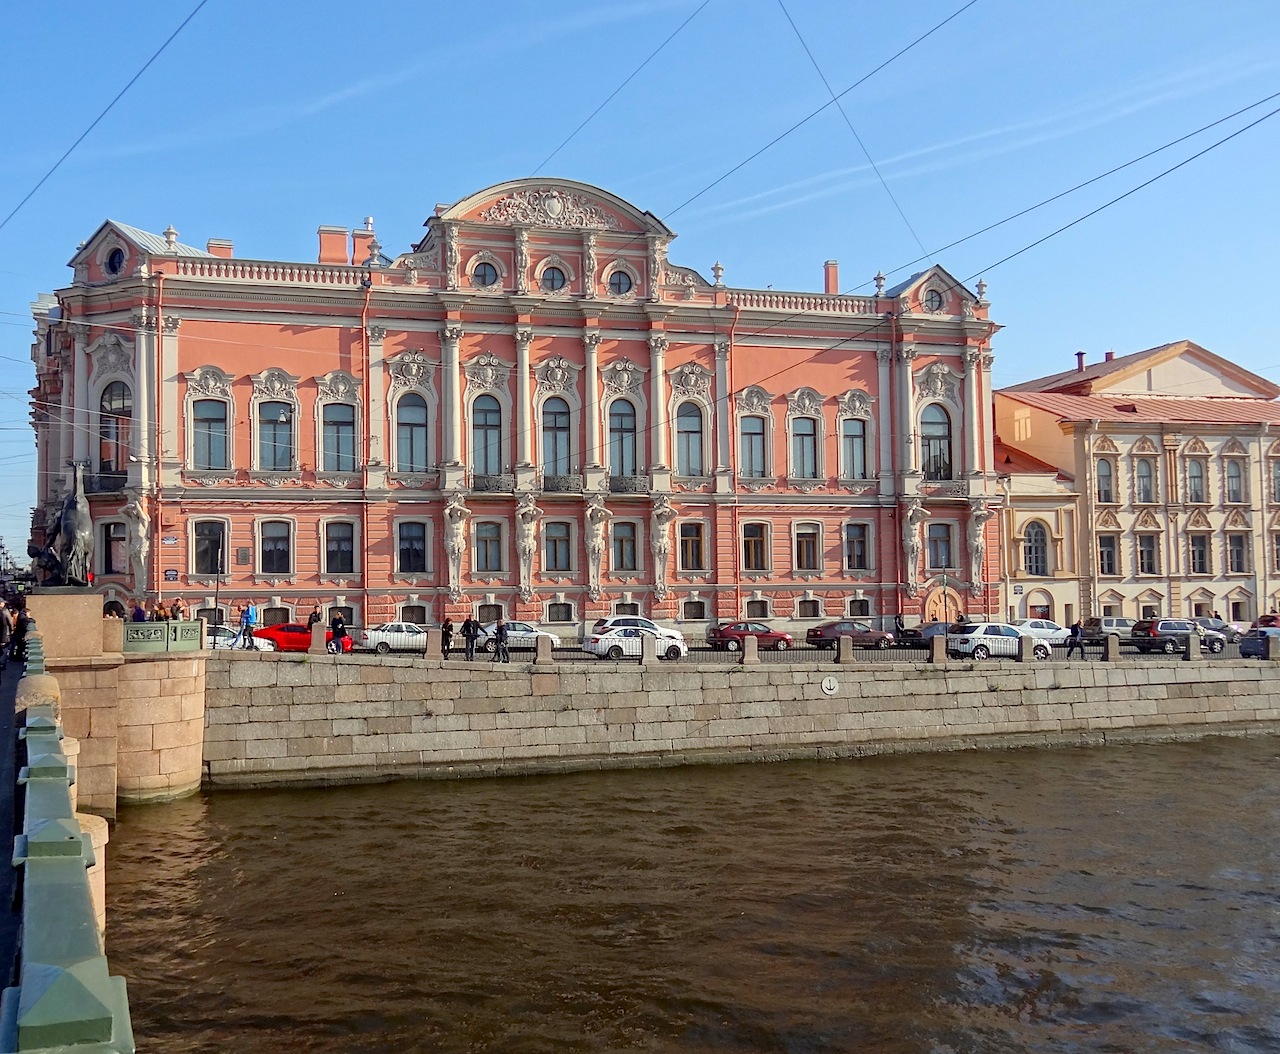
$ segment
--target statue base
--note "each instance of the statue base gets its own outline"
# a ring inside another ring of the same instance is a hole
[[[103,655],[103,597],[82,587],[36,587],[25,595],[25,607],[35,622],[43,639],[46,659],[94,657]]]

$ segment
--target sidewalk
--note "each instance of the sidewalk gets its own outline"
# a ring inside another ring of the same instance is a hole
[[[0,677],[0,743],[5,744],[0,751],[0,816],[5,817],[3,850],[4,860],[0,862],[0,977],[5,987],[15,984],[14,973],[20,915],[15,909],[15,888],[18,871],[11,864],[14,836],[20,818],[15,815],[16,759],[17,745],[14,716],[16,687],[22,673],[22,663],[10,662]]]

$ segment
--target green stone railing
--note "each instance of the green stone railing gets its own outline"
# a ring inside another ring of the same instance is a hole
[[[124,626],[123,651],[128,652],[152,652],[197,651],[204,648],[200,621],[167,621],[163,622],[126,622]]]

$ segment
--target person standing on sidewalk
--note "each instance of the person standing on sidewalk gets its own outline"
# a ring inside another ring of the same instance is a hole
[[[1069,661],[1072,657],[1074,651],[1078,649],[1082,659],[1087,659],[1087,655],[1085,650],[1082,626],[1080,621],[1076,620],[1070,628],[1069,642],[1066,657]]]
[[[498,618],[494,630],[494,646],[492,662],[510,663],[509,650],[509,633],[504,619]]]
[[[241,629],[242,647],[246,649],[257,650],[257,646],[254,637],[258,614],[256,606],[250,599],[243,607],[241,617]]]
[[[454,631],[454,625],[451,619],[446,617],[441,626],[441,644],[442,658],[445,660],[449,659],[452,650]]]
[[[465,660],[474,660],[476,643],[480,630],[480,626],[474,618],[468,617],[464,622],[461,628],[461,634],[464,640],[465,652]]]

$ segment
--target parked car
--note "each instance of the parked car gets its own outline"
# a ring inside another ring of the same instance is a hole
[[[1205,629],[1220,633],[1226,638],[1227,643],[1238,643],[1243,634],[1237,627],[1221,619],[1210,617],[1196,617],[1191,620]]]
[[[236,630],[226,626],[208,626],[206,634],[206,648],[213,650],[224,650],[239,646],[241,642],[239,634]],[[260,638],[255,632],[255,641],[259,650],[264,651],[275,651],[277,647],[269,640]]]
[[[1280,615],[1273,613],[1261,615],[1252,623],[1253,628],[1272,628],[1280,626]]]
[[[557,636],[525,622],[506,621],[509,650],[526,649],[536,649],[538,637],[546,637],[551,641],[552,647],[558,646],[560,642]],[[477,641],[477,647],[484,652],[492,652],[495,644],[495,634],[497,621],[482,626]]]
[[[919,624],[914,627],[908,627],[895,634],[895,645],[902,647],[926,647],[932,637],[946,634],[951,623],[943,621],[932,621]]]
[[[279,652],[305,652],[309,650],[311,639],[311,628],[302,623],[293,622],[261,627],[255,630],[255,639],[270,641]],[[349,634],[342,638],[343,652],[351,652],[353,648],[353,639]],[[326,629],[326,647],[332,646],[333,641],[332,630]]]
[[[616,660],[626,657],[640,657],[642,649],[642,638],[647,635],[654,638],[657,656],[673,660],[688,654],[688,648],[685,641],[662,636],[646,628],[629,626],[605,627],[603,632],[593,632],[583,641],[582,649],[603,659]]]
[[[596,621],[592,628],[592,634],[598,635],[614,628],[634,628],[645,629],[656,634],[660,638],[685,643],[684,635],[680,631],[659,625],[646,617],[635,615],[620,615],[603,618]]]
[[[1070,636],[1070,630],[1048,619],[1023,619],[1009,623],[1031,636],[1047,641],[1051,644],[1065,644]]]
[[[1266,658],[1267,637],[1280,637],[1280,627],[1261,627],[1248,630],[1241,638],[1239,642],[1240,655],[1242,658],[1251,657],[1262,659]]]
[[[425,652],[431,631],[412,623],[392,622],[358,631],[355,637],[356,646],[365,649],[371,649],[382,655],[394,650]]]
[[[1035,659],[1048,659],[1050,655],[1050,646],[1048,642],[1039,640],[1012,624],[979,622],[952,623],[947,632],[947,652],[949,656],[961,658],[966,657],[981,661],[991,657],[1016,657],[1019,649],[1019,641],[1024,635],[1034,641],[1033,647]]]
[[[1223,634],[1203,628],[1190,619],[1166,619],[1140,620],[1133,627],[1131,636],[1134,644],[1140,652],[1162,651],[1168,654],[1186,651],[1191,633],[1199,633],[1203,649],[1214,654],[1219,653],[1225,648],[1226,638]]]
[[[886,649],[894,643],[894,636],[891,632],[875,629],[865,622],[847,619],[822,624],[809,628],[806,634],[806,639],[809,644],[820,649],[835,649],[840,636],[851,636],[855,647]]]
[[[1082,624],[1082,637],[1086,643],[1101,644],[1108,635],[1115,634],[1123,641],[1128,640],[1136,620],[1126,617],[1108,616],[1086,618]]]
[[[749,636],[755,638],[759,649],[788,650],[794,643],[792,635],[783,631],[773,629],[761,622],[741,621],[711,627],[707,634],[707,643],[711,648],[719,650],[738,651],[742,649],[744,639]]]

